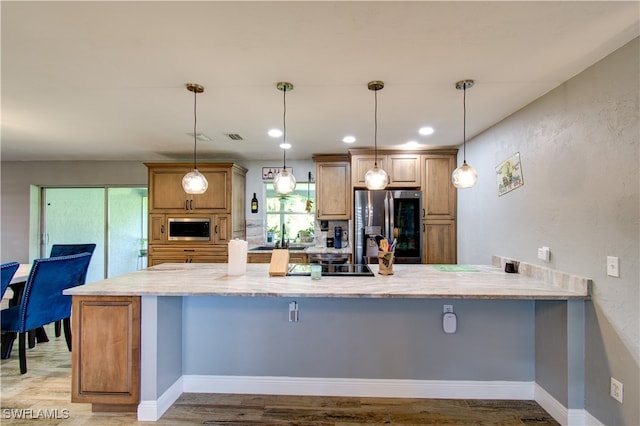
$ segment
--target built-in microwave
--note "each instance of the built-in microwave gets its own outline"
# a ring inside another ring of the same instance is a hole
[[[180,218],[168,218],[168,240],[173,241],[210,241],[210,228],[211,222],[210,218],[178,217]]]

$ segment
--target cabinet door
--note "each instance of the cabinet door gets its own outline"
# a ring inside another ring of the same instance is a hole
[[[187,195],[182,187],[182,178],[189,170],[188,165],[185,164],[185,169],[156,169],[150,170],[149,177],[149,190],[150,210],[173,210],[184,211],[188,210],[188,206]]]
[[[316,162],[316,218],[324,220],[347,220],[351,218],[350,165],[348,162]]]
[[[352,186],[354,187],[365,188],[365,183],[364,176],[368,170],[374,167],[375,161],[375,156],[367,154],[363,155],[358,154],[351,157],[351,165],[352,173],[351,178]],[[385,156],[383,155],[378,155],[377,160],[378,167],[386,171]]]
[[[398,187],[407,188],[414,187],[419,188],[421,184],[420,161],[420,155],[414,154],[388,154],[385,158],[385,166],[389,169],[385,169],[389,177],[389,183],[388,187]]]
[[[72,402],[93,403],[93,411],[106,411],[110,409],[118,411],[135,411],[140,398],[140,296],[73,296],[72,309],[73,335],[72,350]]]
[[[451,181],[451,175],[455,167],[455,156],[451,155],[423,155],[423,173],[424,177],[423,186],[424,195],[423,206],[425,210],[424,218],[427,220],[436,220],[445,219],[452,220],[456,219],[456,198],[457,192]]]
[[[231,205],[229,172],[223,169],[219,170],[213,170],[208,167],[203,167],[200,171],[206,178],[208,182],[208,190],[203,194],[184,194],[193,201],[188,207],[193,211],[200,211],[205,210],[214,212],[231,213]]]
[[[149,214],[149,236],[148,243],[151,244],[165,243],[167,240],[167,231],[165,222],[166,218],[164,214]]]
[[[424,251],[423,256],[425,263],[432,264],[453,264],[457,263],[456,242],[456,221],[448,220],[440,221],[425,221],[423,224],[423,237]]]
[[[199,170],[206,178],[208,182],[208,190],[203,194],[186,194],[182,186],[182,178],[189,171],[189,167],[186,163],[184,168],[158,168],[150,169],[149,178],[149,189],[150,211],[197,212],[207,211],[212,212],[231,213],[231,206],[229,172],[226,168],[217,168],[210,166],[204,166]]]
[[[230,215],[219,215],[221,214],[213,216],[213,234],[212,236],[214,244],[228,244],[231,238],[230,238],[232,230],[231,229],[231,219]]]

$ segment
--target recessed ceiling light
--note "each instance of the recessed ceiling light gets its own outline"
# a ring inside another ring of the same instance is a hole
[[[405,143],[406,148],[407,147],[416,147],[420,144],[416,141],[409,141]]]
[[[341,140],[345,143],[346,143],[350,144],[355,142],[356,140],[357,139],[353,136],[346,136]]]
[[[274,138],[282,136],[283,132],[279,129],[272,129],[268,131],[268,134],[269,136]]]
[[[434,133],[434,129],[433,128],[429,126],[426,126],[419,129],[419,134],[424,135],[430,135]]]
[[[285,149],[289,149],[291,148],[291,144],[287,142],[284,142],[279,145],[281,147],[279,148]]]

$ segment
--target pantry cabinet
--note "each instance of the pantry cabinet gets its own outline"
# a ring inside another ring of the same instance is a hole
[[[456,166],[457,150],[442,150],[437,152],[426,153],[422,155],[422,173],[423,179],[422,183],[423,197],[423,258],[425,263],[434,264],[457,264],[456,220],[457,214],[457,191],[451,180],[451,175]]]
[[[186,163],[147,163],[149,180],[148,253],[148,266],[171,262],[227,262],[227,243],[234,238],[245,239],[246,169],[232,163],[206,163],[198,165],[198,170],[205,175],[209,184],[207,191],[203,194],[186,194],[182,187],[182,177],[191,169],[191,165]],[[173,220],[189,220],[194,218],[203,219],[209,223],[209,239],[205,241],[192,241],[169,238],[169,223]]]
[[[351,176],[351,167],[348,156],[315,155],[313,158],[316,168],[316,184],[315,188],[316,198],[316,218],[319,220],[347,220],[351,218],[352,203],[351,202],[352,196],[350,182]]]

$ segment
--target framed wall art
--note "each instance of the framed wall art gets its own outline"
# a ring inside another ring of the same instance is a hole
[[[497,166],[496,167],[496,174],[498,195],[501,196],[523,185],[524,183],[522,172],[522,169],[519,152],[518,152]]]

